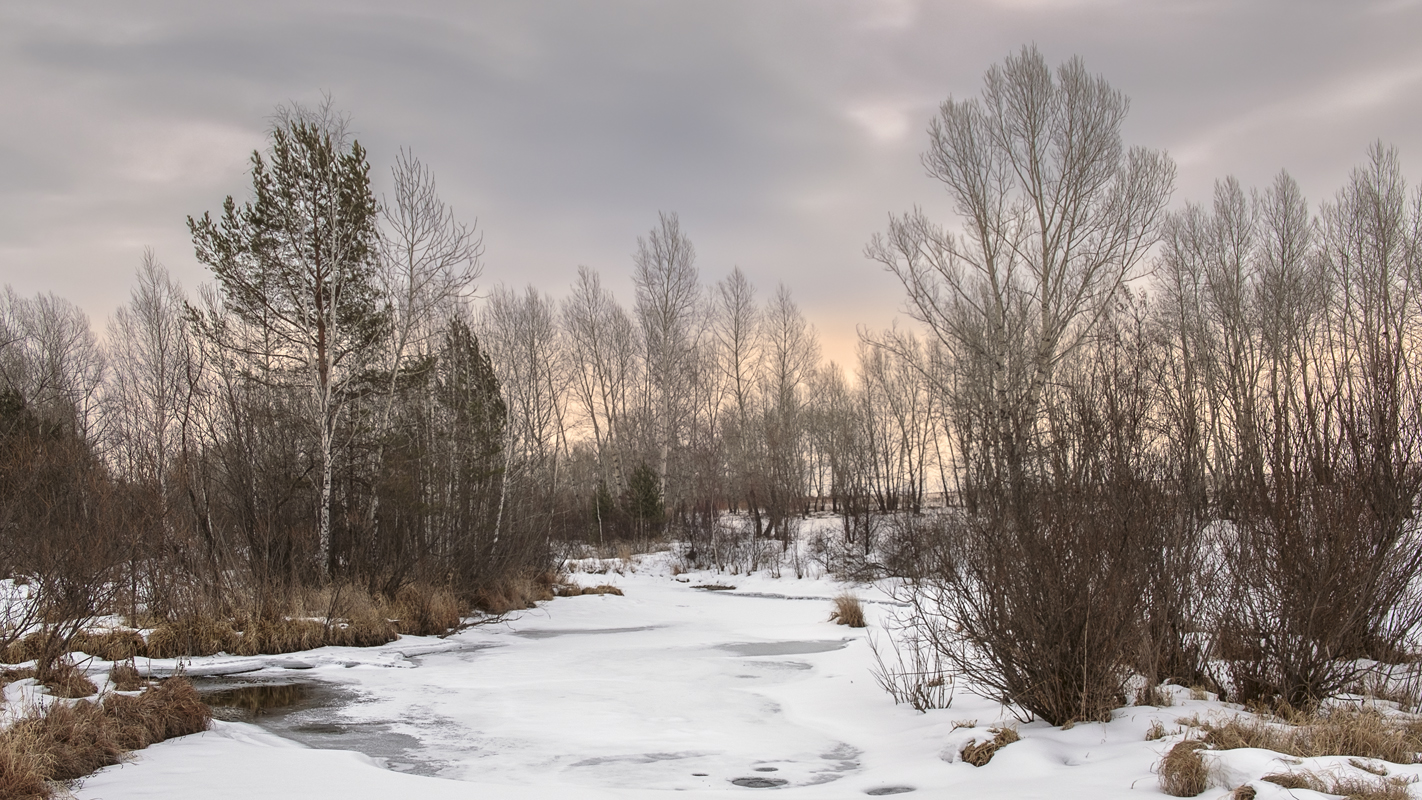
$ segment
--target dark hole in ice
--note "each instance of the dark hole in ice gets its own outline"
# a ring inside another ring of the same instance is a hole
[[[872,796],[882,796],[906,793],[916,791],[915,787],[905,786],[885,786],[866,790],[865,794]]]
[[[311,692],[311,685],[303,683],[254,683],[200,692],[203,701],[217,709],[232,709],[251,717],[261,716],[272,710],[283,709],[298,705],[307,700]]]
[[[697,777],[707,777],[709,773],[692,773],[692,776]]]
[[[775,767],[758,767],[753,770],[759,772],[775,772],[779,769]]]
[[[731,782],[735,785],[747,788],[775,788],[786,785],[788,781],[776,778],[750,777],[733,779]]]
[[[785,641],[730,643],[718,646],[718,649],[726,651],[742,656],[774,656],[808,654],[826,652],[842,649],[847,646],[849,640],[822,640],[820,641]]]
[[[348,730],[346,727],[332,723],[312,723],[292,726],[291,730],[295,732],[309,734],[338,735],[346,733]]]

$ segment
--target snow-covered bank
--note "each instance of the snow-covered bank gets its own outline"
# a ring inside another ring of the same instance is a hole
[[[829,599],[844,588],[833,581],[700,574],[675,575],[650,563],[643,571],[576,576],[586,583],[614,583],[626,594],[561,598],[500,625],[474,628],[445,640],[404,639],[378,649],[331,648],[274,658],[248,674],[260,678],[300,678],[331,684],[356,701],[321,713],[339,729],[388,731],[413,744],[407,755],[427,775],[406,774],[357,753],[306,748],[244,723],[218,723],[211,732],[154,746],[88,779],[76,794],[87,800],[166,797],[249,798],[525,798],[695,796],[756,791],[733,782],[786,782],[775,790],[793,798],[848,798],[912,788],[918,796],[1046,798],[1160,795],[1153,767],[1181,733],[1151,742],[1144,738],[1155,720],[1174,732],[1177,718],[1226,712],[1223,705],[1178,691],[1176,707],[1121,709],[1109,724],[1082,724],[1066,730],[1037,723],[1020,726],[1022,737],[980,768],[960,761],[961,747],[1006,719],[1002,708],[957,687],[953,707],[921,714],[892,702],[873,680],[867,635],[893,606],[883,601],[865,604],[871,628],[856,630],[828,623]],[[1210,752],[1219,786],[1232,786],[1289,766],[1266,750]],[[193,659],[188,671],[232,667],[234,659]],[[1277,786],[1256,783],[1262,797],[1291,795]],[[1313,759],[1332,769],[1353,769],[1345,759]],[[877,590],[861,589],[867,600],[887,601]],[[1394,767],[1396,774],[1422,774],[1422,767]]]

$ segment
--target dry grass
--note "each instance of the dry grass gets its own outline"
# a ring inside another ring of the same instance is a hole
[[[51,665],[40,682],[53,696],[70,699],[88,697],[97,693],[97,688],[84,672],[68,661],[60,660]],[[17,680],[40,677],[40,671],[31,667],[20,669],[8,669],[0,672],[0,687]]]
[[[0,653],[0,661],[10,664],[16,664],[38,659],[42,654],[48,636],[43,632],[35,632],[13,642]]]
[[[149,681],[138,672],[132,661],[115,664],[110,671],[109,680],[111,685],[119,691],[136,691],[149,685]]]
[[[1236,716],[1222,723],[1203,722],[1198,725],[1204,730],[1203,738],[1213,749],[1260,748],[1298,757],[1351,756],[1403,764],[1415,762],[1417,753],[1422,751],[1422,736],[1416,726],[1400,724],[1375,711],[1352,709],[1334,709],[1313,716],[1285,710],[1275,717],[1253,716]]]
[[[229,621],[198,616],[188,616],[160,623],[147,638],[147,655],[152,658],[173,658],[185,656],[203,656],[234,651],[238,634]]]
[[[16,731],[10,729],[0,735],[0,797],[16,800],[43,800],[50,796],[50,789],[45,779],[47,760],[42,753],[34,733],[26,730]]]
[[[1174,704],[1173,694],[1160,685],[1143,687],[1136,695],[1134,704],[1138,706],[1169,707]]]
[[[1265,775],[1262,780],[1291,790],[1304,789],[1326,794],[1340,795],[1352,800],[1409,800],[1410,793],[1408,788],[1413,781],[1399,777],[1367,778],[1355,775],[1338,775],[1305,770]]]
[[[43,683],[53,696],[64,698],[80,698],[92,696],[97,692],[97,688],[82,670],[67,660],[61,659],[51,665],[44,673]]]
[[[594,586],[583,587],[565,577],[551,587],[557,597],[574,597],[586,595],[610,595],[623,596],[623,592],[619,587],[609,584],[601,584]]]
[[[125,629],[114,629],[102,632],[81,632],[75,636],[70,645],[71,651],[80,651],[107,661],[118,662],[147,654],[146,644],[143,638],[137,631]]]
[[[992,739],[981,742],[973,742],[964,747],[961,752],[962,760],[977,767],[982,767],[988,763],[999,749],[1019,740],[1020,736],[1015,728],[1008,726],[988,728],[990,733],[994,734]]]
[[[858,597],[846,592],[834,598],[834,609],[829,617],[829,621],[854,628],[864,628],[866,624],[862,603]]]
[[[1176,797],[1193,797],[1204,792],[1208,784],[1208,769],[1199,751],[1208,748],[1208,744],[1200,740],[1188,739],[1172,746],[1162,760],[1158,768],[1160,788],[1167,794]]]
[[[404,586],[399,592],[387,612],[388,617],[395,620],[401,634],[410,635],[444,635],[461,627],[465,610],[451,590],[424,584]]]
[[[46,711],[18,719],[0,734],[0,798],[48,798],[53,793],[49,782],[69,782],[118,762],[124,752],[167,739],[208,729],[211,719],[210,711],[187,680],[176,677],[137,696],[110,695],[100,703],[53,704]]]
[[[1163,738],[1171,734],[1158,719],[1153,721],[1145,735],[1145,741],[1155,741]]]
[[[487,614],[498,616],[511,612],[535,607],[537,602],[554,599],[555,594],[553,588],[557,582],[556,576],[549,574],[536,576],[516,576],[508,578],[492,586],[481,589],[474,594],[474,606]]]
[[[1229,796],[1230,800],[1256,800],[1257,792],[1253,787],[1248,784],[1244,784],[1234,789]]]

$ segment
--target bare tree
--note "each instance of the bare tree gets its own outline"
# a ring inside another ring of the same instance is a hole
[[[186,324],[186,301],[180,288],[149,249],[144,254],[129,304],[118,309],[108,325],[107,347],[112,372],[106,386],[106,412],[112,420],[107,427],[114,442],[114,461],[130,479],[166,486],[170,464],[179,445],[179,427],[192,395],[192,344]]]
[[[659,215],[659,224],[645,237],[639,237],[634,262],[637,318],[644,343],[647,376],[644,405],[654,422],[654,442],[663,497],[667,493],[670,458],[682,436],[689,412],[691,376],[687,367],[696,349],[701,330],[701,292],[692,243],[682,231],[675,213]]]
[[[551,526],[554,498],[558,492],[563,453],[566,449],[567,374],[566,353],[552,298],[529,286],[521,295],[501,285],[494,288],[479,320],[480,339],[485,343],[503,394],[508,417],[506,432],[505,500],[516,490],[541,499],[541,508],[525,510],[528,515],[543,513]],[[499,526],[510,522],[500,510]]]
[[[1036,48],[1026,48],[987,72],[981,99],[947,100],[930,126],[930,147],[923,157],[924,166],[948,191],[964,223],[962,234],[948,232],[918,211],[891,220],[887,234],[875,236],[866,253],[894,273],[906,287],[909,313],[946,346],[962,366],[975,365],[974,388],[989,405],[984,445],[996,451],[988,463],[1000,464],[1017,481],[1022,475],[1043,392],[1061,360],[1083,344],[1121,286],[1136,273],[1157,237],[1174,176],[1173,163],[1161,152],[1123,146],[1120,129],[1129,105],[1127,99],[1073,58],[1052,72]]]
[[[635,329],[630,317],[602,286],[598,274],[586,267],[580,267],[572,295],[562,305],[562,322],[569,341],[572,364],[572,390],[592,427],[601,480],[617,492],[625,491],[628,471],[628,435],[624,428],[628,412],[629,395],[638,370]]]
[[[86,442],[96,446],[101,440],[101,391],[107,368],[106,359],[86,315],[75,305],[50,293],[24,299],[7,286],[0,300],[0,383],[19,393],[27,405],[47,421],[72,426]]]

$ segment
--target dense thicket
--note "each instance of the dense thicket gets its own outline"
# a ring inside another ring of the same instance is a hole
[[[1072,60],[1052,73],[1035,50],[1025,49],[988,73],[981,99],[944,103],[924,162],[948,190],[966,223],[961,233],[948,232],[918,214],[896,220],[868,251],[902,280],[912,312],[940,346],[933,358],[915,360],[942,403],[963,505],[940,519],[913,576],[914,626],[959,671],[1004,700],[1055,723],[1107,717],[1138,678],[1210,684],[1238,699],[1313,704],[1357,681],[1360,658],[1394,659],[1414,645],[1419,621],[1418,448],[1422,406],[1418,280],[1422,273],[1422,193],[1408,195],[1395,152],[1380,145],[1316,217],[1287,173],[1264,191],[1246,192],[1231,178],[1217,184],[1213,205],[1164,213],[1172,170],[1163,156],[1122,146],[1119,130],[1126,100]],[[878,343],[893,352],[913,352],[901,336]],[[1154,245],[1153,281],[1142,270]]]

